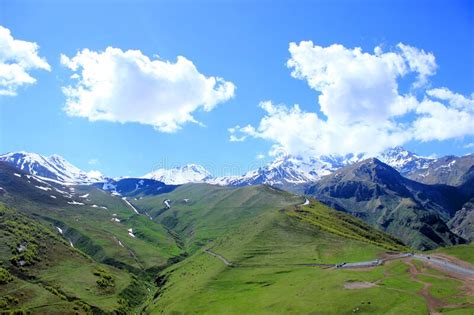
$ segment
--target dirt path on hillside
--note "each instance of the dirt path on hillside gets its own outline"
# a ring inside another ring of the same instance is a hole
[[[429,289],[431,286],[431,284],[420,280],[416,277],[421,273],[412,262],[410,259],[407,259],[403,262],[409,266],[410,277],[412,281],[422,284],[423,288],[417,294],[424,298],[427,304],[430,315],[437,315],[442,313],[437,312],[438,308],[444,304],[441,301],[435,298],[429,293]]]
[[[432,284],[423,281],[418,278],[417,275],[423,275],[434,278],[443,279],[456,279],[461,281],[463,285],[462,290],[466,295],[473,295],[474,291],[474,279],[465,276],[456,271],[451,271],[450,269],[446,269],[431,263],[423,261],[423,268],[420,270],[414,265],[412,259],[405,259],[404,263],[408,265],[410,274],[412,280],[423,285],[423,288],[417,293],[426,300],[430,314],[435,315],[442,314],[437,310],[442,309],[470,307],[474,306],[470,303],[450,303],[433,297],[429,291]],[[426,273],[423,270],[425,266],[442,272],[442,274],[438,275]]]
[[[231,262],[221,255],[214,252],[209,249],[204,249],[204,252],[221,260],[225,265],[230,266],[235,266],[235,264]]]

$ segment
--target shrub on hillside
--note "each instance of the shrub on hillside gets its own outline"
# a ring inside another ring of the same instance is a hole
[[[9,272],[9,271],[4,268],[0,267],[0,285],[5,284],[12,281],[13,279],[13,278]]]

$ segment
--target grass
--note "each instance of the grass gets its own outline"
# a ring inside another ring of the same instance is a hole
[[[422,289],[423,285],[419,283],[412,280],[410,275],[408,271],[409,267],[405,264],[399,261],[395,261],[386,265],[384,271],[387,275],[378,285],[391,289],[402,290],[414,293],[418,292]]]
[[[404,265],[392,264],[362,271],[335,269],[323,269],[304,265],[318,263],[335,263],[376,259],[386,250],[363,237],[372,229],[364,224],[361,234],[355,233],[360,229],[355,229],[350,237],[343,237],[338,233],[333,233],[295,215],[294,210],[291,206],[289,211],[275,210],[263,213],[208,245],[212,250],[238,265],[233,268],[227,267],[217,258],[202,252],[198,252],[188,259],[166,270],[163,275],[167,281],[152,305],[148,309],[151,313],[184,314],[188,313],[229,314],[245,313],[264,314],[286,313],[293,314],[351,314],[357,307],[361,313],[379,314],[418,313],[426,312],[426,306],[423,299],[414,293],[420,286],[409,278]],[[331,221],[331,231],[340,228],[345,232],[348,227],[346,218],[331,214],[331,210],[319,208],[324,206],[317,205],[309,209],[322,209],[326,220]],[[373,282],[383,280],[388,277],[384,284],[368,289],[356,290],[344,290],[344,283],[351,281],[364,281]]]
[[[10,274],[12,279],[0,285],[0,296],[4,301],[8,296],[17,299],[19,303],[11,303],[2,306],[7,309],[12,310],[22,309],[46,313],[52,310],[68,313],[79,311],[91,311],[112,312],[125,309],[123,304],[121,295],[133,282],[133,276],[129,272],[96,262],[80,251],[70,246],[68,242],[57,233],[46,226],[12,209],[0,205],[0,245],[0,266]],[[17,261],[27,261],[24,255],[34,244],[36,249],[27,264],[21,265]],[[100,286],[98,281],[102,277],[108,281],[108,286]],[[146,295],[148,291],[142,291],[142,295]],[[11,259],[17,256],[21,259]],[[25,247],[20,248],[19,244]]]
[[[76,247],[83,251],[98,261],[104,262],[139,273],[162,268],[168,265],[170,260],[180,256],[183,252],[177,245],[175,240],[165,227],[152,222],[144,215],[137,215],[121,198],[91,186],[76,186],[52,185],[50,190],[46,191],[36,188],[35,185],[43,186],[47,184],[37,182],[25,173],[15,169],[4,163],[0,163],[0,171],[4,176],[0,177],[0,186],[6,188],[7,192],[0,195],[0,202],[14,207],[19,211],[55,229],[55,225],[63,229],[65,238],[72,241]],[[133,228],[137,238],[129,237],[128,228]],[[69,205],[70,200],[79,201],[85,205]],[[73,197],[66,197],[54,189],[70,193]],[[20,173],[21,177],[13,176],[14,171]],[[114,215],[122,222],[113,222]],[[120,246],[119,241],[124,245]]]
[[[146,212],[153,217],[155,221],[163,224],[175,233],[185,251],[192,254],[202,246],[220,237],[244,222],[270,210],[281,208],[303,202],[304,198],[265,186],[257,186],[234,188],[215,186],[204,184],[189,184],[177,188],[173,192],[151,197],[144,197],[138,200],[133,200],[132,203],[141,211]],[[171,200],[171,209],[167,209],[162,202],[167,199]]]

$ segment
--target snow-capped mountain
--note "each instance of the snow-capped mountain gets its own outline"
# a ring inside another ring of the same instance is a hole
[[[0,155],[0,161],[8,162],[17,168],[31,174],[39,177],[45,180],[49,180],[59,182],[63,184],[88,184],[104,180],[104,177],[97,171],[86,172],[73,165],[59,155],[54,155],[47,157],[36,153],[22,152],[14,152]]]
[[[302,185],[314,182],[318,180],[323,176],[328,175],[341,168],[361,161],[371,156],[361,154],[359,155],[349,154],[344,156],[321,156],[308,159],[304,159],[300,157],[290,156],[279,157],[269,164],[256,170],[252,170],[241,176],[236,176],[220,177],[209,180],[209,183],[221,185],[244,186],[248,185],[265,184],[285,188],[289,185]],[[394,168],[404,176],[427,169],[437,160],[435,159],[419,156],[401,147],[395,147],[384,152],[376,157],[379,159]]]
[[[398,171],[403,175],[405,175],[422,170],[428,169],[437,159],[419,156],[399,146],[388,150],[384,152],[377,157],[378,159],[394,168]]]
[[[203,166],[195,164],[187,164],[187,165],[170,169],[166,169],[162,168],[147,174],[141,177],[147,179],[153,179],[164,183],[170,185],[178,185],[188,183],[193,183],[206,182],[212,179],[212,176],[210,172],[206,170]]]
[[[321,178],[322,176],[327,175],[340,168],[360,160],[361,156],[348,155],[344,157],[324,156],[308,159],[288,155],[277,158],[269,164],[256,170],[252,170],[241,176],[218,177],[207,182],[221,185],[244,186],[248,185],[265,184],[280,187],[291,185],[299,185],[313,182]]]

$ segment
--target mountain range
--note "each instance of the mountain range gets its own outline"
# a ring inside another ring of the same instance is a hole
[[[307,159],[301,157],[288,155],[279,157],[267,165],[240,175],[215,177],[201,165],[189,164],[169,169],[161,168],[139,177],[146,179],[153,179],[171,185],[202,182],[221,185],[240,186],[264,184],[286,189],[296,186],[303,186],[316,181],[338,169],[366,159],[369,156],[349,154],[345,156],[320,156]],[[452,156],[443,157],[438,159],[419,156],[400,147],[396,147],[381,154],[376,158],[398,170],[402,175],[424,183],[433,184],[438,183],[437,179],[443,177],[439,183],[452,184],[456,181],[447,177],[446,172],[452,177],[457,175],[450,170],[460,168],[459,174],[464,173],[474,158],[472,154],[467,162],[455,164],[458,157]],[[105,176],[96,171],[86,172],[74,166],[59,155],[54,155],[47,157],[35,153],[19,152],[15,152],[0,155],[0,161],[6,161],[20,169],[48,180],[55,180],[63,183],[88,184],[106,180]]]
[[[360,155],[348,155],[343,157],[325,156],[308,159],[290,156],[282,156],[265,166],[240,176],[214,177],[203,166],[191,164],[171,169],[158,169],[141,177],[114,179],[83,171],[72,165],[60,156],[45,157],[38,154],[22,152],[10,153],[0,156],[0,161],[4,161],[18,169],[34,176],[38,180],[59,185],[90,185],[113,194],[125,197],[150,196],[170,192],[180,185],[191,183],[205,183],[215,185],[240,187],[264,184],[288,191],[315,197],[333,208],[355,215],[368,223],[401,239],[407,244],[419,249],[430,249],[435,247],[462,243],[474,237],[473,199],[474,195],[473,184],[474,154],[461,157],[449,156],[436,159],[418,156],[398,146],[381,154],[376,158],[370,158]],[[58,187],[62,191],[68,191],[63,187]]]

